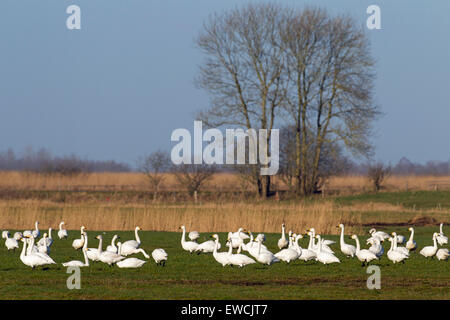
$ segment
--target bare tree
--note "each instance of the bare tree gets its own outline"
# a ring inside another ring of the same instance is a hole
[[[250,4],[221,14],[215,14],[205,23],[196,43],[205,55],[205,61],[200,67],[197,84],[211,94],[212,106],[199,114],[199,118],[208,126],[236,125],[249,129],[272,129],[284,96],[283,55],[278,44],[280,40],[278,25],[283,22],[280,7],[272,4]],[[270,176],[263,176],[259,175],[257,179],[258,188],[262,197],[267,197],[270,192]],[[259,168],[252,168],[255,176]],[[266,138],[269,146],[270,131]]]
[[[186,190],[190,196],[194,196],[196,192],[200,191],[201,187],[209,180],[211,179],[213,175],[217,170],[215,166],[202,164],[182,164],[178,165],[173,165],[171,170],[175,177],[181,187],[186,189]]]
[[[373,186],[375,191],[377,192],[381,189],[382,185],[386,178],[390,176],[391,172],[391,166],[385,166],[383,163],[379,162],[368,166],[368,173],[367,173],[369,181],[371,182]]]
[[[368,39],[362,28],[359,28],[352,18],[345,16],[330,17],[324,9],[308,7],[301,11],[292,10],[286,13],[285,22],[282,26],[282,44],[289,81],[285,106],[294,128],[296,136],[295,148],[297,189],[300,194],[307,195],[316,191],[320,177],[320,165],[325,145],[341,144],[354,153],[367,156],[371,150],[369,139],[371,132],[371,123],[379,114],[378,109],[372,102],[372,91],[374,75],[374,62],[370,55]]]
[[[166,152],[158,150],[145,157],[138,159],[138,170],[144,174],[149,186],[153,192],[153,199],[156,199],[160,186],[164,179],[164,173],[167,172],[170,166],[170,157]]]

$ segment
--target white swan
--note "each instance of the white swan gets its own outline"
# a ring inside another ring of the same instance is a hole
[[[196,241],[200,236],[199,232],[197,231],[190,231],[188,235],[188,238],[192,241]]]
[[[281,237],[278,241],[278,247],[280,250],[287,247],[288,245],[288,241],[286,240],[285,231],[285,224],[283,221],[282,226],[282,230]]]
[[[301,254],[298,259],[305,261],[305,262],[311,260],[316,259],[317,255],[315,250],[313,248],[313,241],[312,234],[310,231],[308,234],[310,237],[309,244],[307,249],[302,248],[301,253]],[[298,245],[298,241],[297,239],[297,243]]]
[[[77,250],[82,248],[84,245],[84,239],[83,234],[86,228],[84,227],[86,226],[81,226],[80,231],[80,235],[81,235],[80,239],[77,239],[73,240],[72,245],[73,248]],[[89,249],[88,250],[89,252]]]
[[[413,238],[414,238],[414,229],[415,228],[411,227],[408,229],[411,233],[409,239],[406,243],[406,248],[411,251],[415,250],[417,247],[417,245]]]
[[[40,252],[34,244],[35,240],[35,238],[31,236],[32,237],[28,237],[29,244],[30,248],[32,248],[29,253],[26,254],[30,255],[34,255],[38,256],[42,258],[48,262],[48,264],[56,264],[56,263],[48,254],[44,252]]]
[[[258,252],[254,255],[253,255],[257,261],[263,264],[271,265],[272,264],[280,261],[275,255],[270,252],[261,250],[262,239],[258,239]]]
[[[116,245],[115,246],[115,241],[119,238],[121,238],[117,235],[114,235],[111,241],[111,245],[109,245],[107,246],[106,251],[116,253],[118,253],[118,249]]]
[[[398,246],[398,237],[396,233],[397,232],[392,232],[392,236],[395,237],[394,248],[395,251],[398,251],[408,256],[408,258],[410,254],[408,249],[405,247]]]
[[[439,248],[436,254],[437,259],[440,260],[447,260],[450,255],[449,250],[450,249],[444,248]]]
[[[214,248],[216,245],[215,241],[211,240],[208,240],[198,245],[196,249],[194,251],[198,253],[212,253],[214,250]],[[220,243],[218,243],[218,248],[216,249],[220,249],[221,247]]]
[[[101,234],[96,237],[99,241],[98,258],[101,262],[108,264],[110,266],[126,258],[121,255],[116,253],[115,253],[104,251],[102,249],[102,242],[103,240]],[[119,247],[119,253],[121,252],[120,248],[121,246],[120,242],[118,243]]]
[[[27,255],[26,253],[27,249],[26,247],[28,242],[26,238],[22,238],[21,240],[23,243],[23,247],[20,256],[20,260],[26,265],[32,268],[33,269],[37,266],[43,266],[51,263],[42,257],[38,255],[33,254]]]
[[[23,232],[23,236],[26,237],[34,236],[32,237],[37,238],[40,236],[40,232],[38,226],[39,222],[37,220],[35,223],[35,229],[33,230],[26,230]]]
[[[391,242],[391,246],[387,254],[388,259],[394,263],[404,262],[405,259],[409,259],[407,258],[409,257],[401,252],[394,250],[396,239],[396,237],[394,237],[387,239]]]
[[[122,243],[122,249],[121,254],[126,256],[130,255],[134,253],[142,252],[144,250],[137,250],[140,246],[141,242],[138,233],[138,231],[142,229],[138,225],[135,229],[135,240],[129,240]],[[143,255],[147,258],[149,257],[146,253]]]
[[[360,260],[362,262],[362,266],[364,266],[373,260],[377,260],[378,258],[372,251],[365,249],[361,249],[360,247],[360,243],[357,235],[355,234],[350,237],[356,241],[356,250],[355,254],[359,261]]]
[[[120,268],[139,268],[143,266],[146,262],[146,261],[133,257],[120,261],[119,261],[115,264]]]
[[[343,224],[339,224],[337,227],[341,229],[340,238],[340,247],[341,251],[345,256],[354,258],[356,251],[356,247],[352,245],[348,244],[345,243],[344,238],[344,226]]]
[[[427,258],[429,257],[433,257],[436,253],[438,248],[437,247],[437,239],[438,233],[434,233],[433,236],[433,246],[427,246],[423,248],[420,252],[420,254]]]
[[[381,231],[377,231],[375,230],[377,229],[373,228],[369,230],[369,234],[373,237],[377,237],[381,240],[379,241],[382,242],[386,239],[388,239],[391,237],[385,232]]]
[[[61,223],[60,221],[58,235],[59,239],[67,239],[68,235],[68,234],[67,230],[63,228],[63,226],[65,223],[63,220]]]
[[[367,243],[372,245],[371,246],[368,250],[375,254],[379,259],[384,253],[384,249],[378,237],[372,237],[372,238],[367,240]]]
[[[288,237],[290,238],[289,242],[292,244],[287,248],[282,250],[274,254],[274,256],[278,258],[280,260],[289,263],[292,261],[296,260],[301,254],[301,248],[299,247],[297,242],[292,242],[292,237]],[[296,244],[298,245],[296,247],[295,243]]]
[[[443,232],[443,223],[441,223],[440,226],[440,231],[436,239],[439,245],[444,246],[442,245],[448,244],[448,237],[445,236]]]
[[[183,230],[182,232],[181,243],[183,249],[191,253],[196,250],[199,244],[193,241],[186,241],[185,238],[186,230],[184,225],[179,228]]]
[[[19,249],[19,245],[17,240],[13,238],[9,238],[9,233],[8,231],[4,231],[2,234],[2,238],[6,239],[5,240],[5,245],[7,249],[8,250],[12,250]]]
[[[41,246],[45,246],[50,247],[53,243],[52,232],[52,228],[49,228],[48,234],[46,233],[43,234],[47,236],[42,238],[37,242],[38,247]]]
[[[67,262],[61,264],[65,267],[72,267],[70,266],[77,267],[88,267],[89,265],[89,260],[87,254],[87,240],[86,240],[82,249],[83,254],[84,258],[84,262],[76,260],[74,260]],[[85,233],[81,236],[86,237],[87,237],[87,235]]]
[[[228,252],[218,252],[219,239],[219,235],[215,234],[211,236],[215,239],[215,246],[213,251],[213,255],[214,259],[224,267],[230,263],[228,257]],[[232,247],[230,244],[229,249],[229,250],[233,248]]]
[[[234,233],[233,232],[231,237],[233,238],[237,238],[237,237],[241,238],[245,240],[250,238],[249,235],[246,234],[246,230],[243,228],[239,228],[237,232]]]
[[[241,267],[243,267],[249,264],[253,264],[257,262],[256,261],[249,257],[245,255],[240,253],[241,251],[242,244],[239,246],[237,254],[232,254],[233,245],[232,244],[229,246],[228,257],[229,264],[234,265]],[[229,241],[232,241],[232,237],[231,240]]]
[[[317,255],[316,260],[324,264],[339,263],[340,263],[340,261],[337,257],[332,254],[328,252],[325,252],[322,250],[323,246],[322,241],[320,235],[316,235],[316,237],[318,240],[318,249],[316,253]]]
[[[87,248],[86,251],[86,252],[88,259],[95,262],[96,261],[100,261],[99,258],[99,256],[100,248],[102,244],[99,240],[98,248]],[[83,246],[85,246],[87,247],[88,243],[87,245],[88,240],[87,233],[83,231],[82,237],[83,239]]]
[[[49,254],[50,252],[50,247],[46,244],[48,244],[47,238],[48,240],[47,233],[44,233],[43,238],[41,238],[38,242],[37,247],[39,252]]]
[[[243,244],[245,239],[250,239],[250,235],[249,237],[246,233],[245,234],[246,230],[242,228],[239,228],[237,232],[233,233],[229,233],[229,239],[231,239],[233,240],[228,243],[229,244],[233,245],[233,248],[238,248]]]
[[[168,256],[167,252],[163,249],[159,248],[158,249],[154,249],[151,254],[152,257],[158,266],[159,265],[165,266]]]

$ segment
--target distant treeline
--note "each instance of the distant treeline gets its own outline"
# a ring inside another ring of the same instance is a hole
[[[27,148],[23,153],[17,154],[11,149],[0,153],[0,170],[5,171],[11,171],[15,170],[20,171],[27,171],[48,174],[57,173],[67,175],[73,175],[82,173],[97,172],[128,172],[132,170],[128,164],[117,162],[113,160],[101,161],[95,161],[81,158],[75,155],[61,156],[53,156],[51,152],[44,148],[35,151],[31,148]]]
[[[411,161],[405,157],[402,157],[398,163],[390,167],[390,172],[395,175],[450,175],[450,161],[427,161],[425,164],[415,163]],[[370,165],[368,164],[358,164],[354,163],[347,169],[347,173],[360,174],[366,174]]]
[[[44,174],[59,173],[68,175],[73,174],[95,172],[127,172],[136,171],[133,167],[126,163],[111,160],[101,161],[83,159],[75,155],[61,156],[53,156],[49,150],[44,148],[35,151],[31,148],[27,148],[24,152],[16,153],[10,148],[6,151],[0,152],[0,171],[26,171],[44,173]],[[429,161],[424,164],[415,163],[403,156],[398,163],[390,167],[392,175],[450,175],[450,161]],[[370,163],[357,163],[352,161],[344,156],[337,158],[330,162],[339,163],[332,166],[336,174],[348,174],[363,175],[367,174]],[[233,172],[228,168],[216,168],[220,171],[226,172],[228,171]],[[284,159],[281,155],[281,163]]]

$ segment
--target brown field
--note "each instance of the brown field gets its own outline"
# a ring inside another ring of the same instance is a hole
[[[82,224],[91,230],[130,230],[139,224],[144,230],[167,231],[177,231],[181,224],[185,224],[188,230],[194,229],[203,232],[213,231],[224,232],[244,227],[256,232],[278,232],[283,221],[291,228],[298,232],[313,226],[321,233],[336,234],[337,230],[335,226],[340,223],[347,224],[349,232],[358,232],[365,226],[382,222],[388,224],[404,224],[425,217],[431,217],[436,221],[450,222],[450,208],[419,210],[409,209],[399,205],[376,202],[355,203],[350,206],[339,205],[328,195],[344,195],[364,193],[370,189],[366,177],[358,176],[334,177],[330,178],[325,188],[325,198],[319,197],[320,201],[277,201],[273,199],[265,201],[255,201],[254,197],[222,198],[223,191],[252,191],[241,186],[239,177],[232,174],[216,174],[205,189],[215,196],[207,198],[200,194],[198,203],[177,194],[177,198],[153,202],[151,193],[144,193],[148,190],[144,176],[138,173],[96,173],[72,177],[54,176],[17,172],[0,172],[0,229],[28,229],[33,227],[34,221],[39,221],[42,229],[50,227],[57,228],[60,221],[65,221],[68,229],[78,229]],[[445,189],[450,177],[414,176],[392,176],[386,181],[384,191],[426,190]],[[166,176],[163,191],[180,191],[171,175]],[[275,185],[281,190],[285,187],[275,178]],[[107,194],[92,191],[107,191]]]
[[[99,173],[83,174],[75,176],[47,175],[14,171],[12,172],[0,172],[0,189],[27,190],[87,190],[91,191],[110,190],[120,190],[143,191],[149,189],[148,184],[143,174],[137,173]],[[390,176],[384,184],[384,191],[437,190],[450,190],[450,176]],[[330,178],[325,185],[325,193],[340,194],[356,194],[372,190],[366,176],[336,176]],[[252,187],[242,182],[238,175],[227,173],[216,173],[203,189],[219,191],[233,191],[248,190]],[[173,191],[179,189],[175,179],[171,174],[167,174],[161,188],[164,191]],[[275,190],[286,190],[286,185],[276,176],[273,182]]]

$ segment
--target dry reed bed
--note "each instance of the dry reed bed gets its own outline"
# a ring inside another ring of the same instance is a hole
[[[76,189],[95,190],[148,190],[148,185],[144,175],[137,173],[101,173],[83,174],[76,176],[46,175],[13,171],[11,172],[0,172],[0,189],[33,190],[72,190]],[[450,188],[450,176],[390,176],[385,183],[385,189],[389,191],[420,190],[429,190],[436,186],[446,189]],[[340,191],[343,193],[348,193],[363,192],[371,189],[366,176],[333,176],[326,183],[325,190]],[[226,173],[216,173],[208,184],[207,189],[221,191],[239,191],[244,190],[248,191],[250,186],[241,182],[238,175]],[[161,190],[172,191],[179,189],[174,178],[171,174],[167,173]],[[274,177],[274,186],[281,190],[287,188],[278,177]]]
[[[174,205],[154,206],[135,205],[131,206],[124,205],[120,206],[113,205],[90,206],[48,203],[41,201],[4,201],[0,202],[0,229],[27,229],[32,228],[34,221],[38,220],[42,229],[50,227],[57,228],[60,221],[65,221],[68,229],[78,229],[82,224],[91,230],[132,230],[137,224],[145,230],[164,231],[178,231],[181,224],[185,224],[188,230],[197,230],[201,232],[226,232],[243,227],[256,232],[279,232],[281,223],[285,222],[289,229],[302,232],[307,228],[314,226],[319,233],[333,234],[337,232],[336,225],[342,222],[349,226],[347,230],[359,231],[361,222],[360,214],[340,209],[330,202],[310,205],[294,204],[286,205],[254,204],[250,205],[241,203],[231,204]]]

